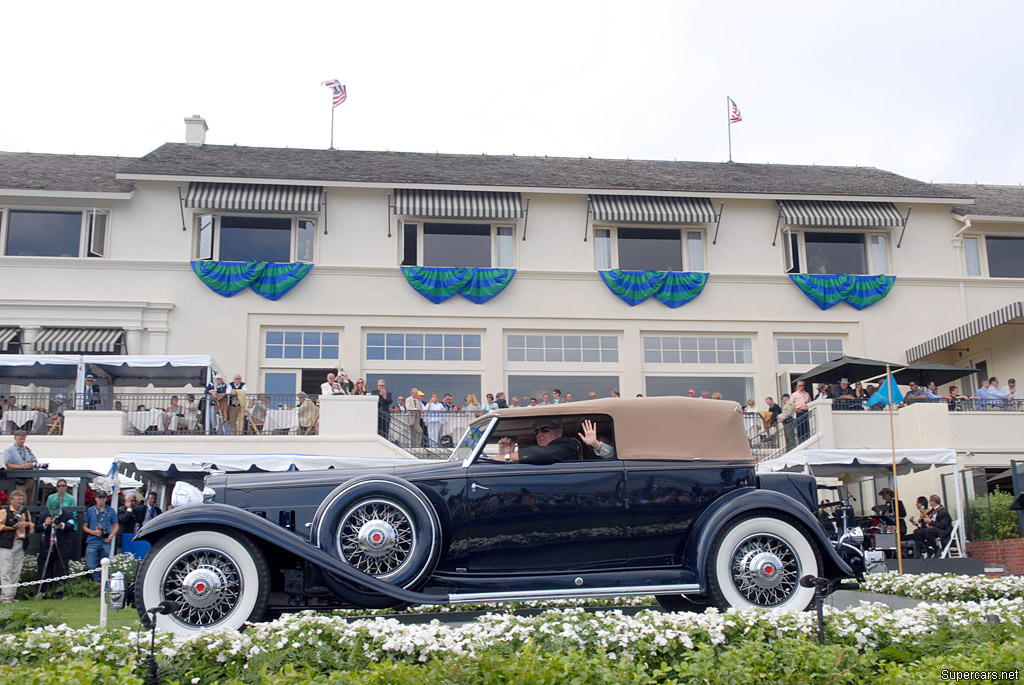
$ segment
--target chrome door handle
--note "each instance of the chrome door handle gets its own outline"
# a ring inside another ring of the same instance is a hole
[[[473,482],[470,487],[471,487],[471,491],[475,492],[475,491],[479,489],[482,490],[489,490],[490,488],[483,486],[477,484],[477,483]]]

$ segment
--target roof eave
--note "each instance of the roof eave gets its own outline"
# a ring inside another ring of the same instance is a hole
[[[131,200],[135,194],[135,190],[123,192],[58,191],[30,189],[22,189],[12,188],[8,189],[0,188],[0,197],[31,197],[80,200]]]
[[[232,176],[216,176],[173,174],[146,174],[121,172],[116,174],[117,180],[169,182],[174,183],[200,182],[217,183],[255,183],[275,185],[318,186],[331,188],[404,189],[428,189],[445,190],[456,188],[462,190],[515,192],[549,194],[598,194],[638,196],[708,197],[717,199],[798,200],[920,203],[931,204],[971,204],[974,199],[941,197],[857,195],[831,195],[807,193],[796,193],[782,194],[769,191],[761,192],[725,192],[690,190],[661,190],[584,187],[519,186],[515,185],[479,185],[452,183],[337,181],[313,179],[263,178]]]

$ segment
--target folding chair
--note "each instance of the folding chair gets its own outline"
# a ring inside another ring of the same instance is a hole
[[[960,539],[959,522],[959,518],[952,521],[952,530],[949,539],[941,551],[940,558],[951,558],[954,556],[957,558],[963,558],[965,557]],[[955,545],[955,556],[952,552]]]

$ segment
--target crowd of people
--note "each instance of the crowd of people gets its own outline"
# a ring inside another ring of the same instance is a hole
[[[914,528],[908,536],[913,543],[914,556],[919,559],[940,557],[943,549],[953,533],[953,522],[950,514],[938,495],[934,494],[927,498],[923,496],[918,497],[915,504],[919,515],[910,517],[909,522]],[[902,502],[896,499],[894,491],[886,486],[878,492],[883,501],[871,508],[876,515],[883,517],[883,521],[889,525],[898,527],[902,538],[908,538],[907,512]]]
[[[109,503],[110,492],[98,486],[90,492],[93,501],[83,511],[78,511],[76,499],[69,491],[66,478],[57,478],[54,492],[47,494],[44,508],[34,516],[28,508],[29,504],[42,499],[45,490],[37,490],[40,485],[35,478],[17,476],[17,471],[29,471],[44,468],[26,444],[27,432],[20,430],[14,434],[14,443],[3,451],[4,467],[14,474],[14,488],[6,494],[6,503],[0,506],[0,585],[0,603],[10,603],[14,601],[30,536],[40,534],[38,557],[39,579],[59,578],[67,574],[68,563],[74,556],[75,532],[80,528],[85,537],[84,549],[87,567],[95,581],[100,581],[100,561],[110,556],[112,544],[119,534],[124,534],[123,541],[127,545],[139,530],[162,512],[155,492],[149,492],[141,505],[138,491],[124,492],[124,505],[115,510]],[[62,585],[56,585],[55,598],[62,598]],[[50,584],[46,583],[40,589],[45,592]]]

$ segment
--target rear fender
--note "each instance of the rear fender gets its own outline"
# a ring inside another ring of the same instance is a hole
[[[178,508],[163,514],[147,523],[136,539],[154,543],[164,536],[172,534],[186,526],[193,527],[214,526],[236,530],[260,540],[269,545],[289,552],[358,585],[405,602],[420,604],[436,604],[447,605],[449,601],[447,595],[430,595],[412,591],[391,585],[359,571],[323,551],[298,535],[245,510],[229,505],[207,503]]]
[[[782,513],[798,520],[809,533],[812,541],[817,543],[825,568],[824,573],[832,577],[855,577],[855,572],[838,554],[816,518],[808,511],[807,507],[790,496],[775,491],[745,488],[734,491],[711,506],[694,525],[695,534],[687,540],[684,559],[693,559],[701,588],[707,589],[707,564],[712,542],[728,522],[738,515],[755,510]]]

